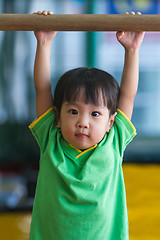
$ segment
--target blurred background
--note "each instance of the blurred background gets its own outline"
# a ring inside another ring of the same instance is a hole
[[[1,239],[28,239],[29,228],[38,172],[39,162],[39,149],[37,144],[28,127],[31,122],[36,118],[35,111],[35,94],[33,80],[33,70],[36,47],[36,40],[33,32],[13,32],[1,31],[0,34],[0,225]],[[160,180],[159,176],[160,172],[160,109],[159,105],[160,101],[160,32],[147,32],[140,50],[140,78],[138,92],[135,101],[133,116],[132,121],[136,128],[138,134],[134,140],[126,150],[124,158],[124,174],[126,182],[126,189],[127,193],[131,240],[137,239],[160,239],[160,232],[159,228],[160,220],[160,212],[159,208],[160,204]],[[102,69],[112,74],[120,84],[123,65],[124,55],[124,48],[116,41],[116,32],[59,32],[53,42],[51,53],[51,68],[52,86],[53,92],[56,83],[60,76],[66,71],[70,69],[82,66],[95,67]],[[121,14],[132,11],[139,11],[143,14],[160,14],[160,1],[146,0],[61,0],[0,0],[0,14],[7,13],[29,14],[35,11],[51,10],[57,14],[67,14],[71,13],[76,14]],[[7,231],[9,226],[11,231]],[[12,238],[8,234],[12,233]]]

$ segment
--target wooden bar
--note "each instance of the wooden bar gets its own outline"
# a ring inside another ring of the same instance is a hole
[[[27,31],[44,30],[49,31],[47,30],[66,31],[129,31],[127,30],[134,31],[160,31],[160,15],[142,15],[108,14],[55,14],[46,16],[34,14],[0,14],[0,31]]]

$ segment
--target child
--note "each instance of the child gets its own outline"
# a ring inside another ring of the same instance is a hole
[[[127,145],[133,138],[136,134],[136,130],[130,121],[132,114],[134,98],[137,92],[138,80],[138,68],[139,48],[143,39],[144,32],[117,32],[117,39],[125,47],[125,62],[120,89],[114,78],[109,74],[101,70],[93,68],[79,68],[69,71],[62,76],[57,84],[54,95],[54,100],[52,97],[50,75],[50,49],[52,40],[55,36],[57,32],[35,32],[37,40],[37,49],[35,61],[34,78],[36,93],[36,109],[37,119],[29,126],[40,147],[41,156],[40,161],[40,167],[34,204],[30,235],[30,240],[124,240],[128,240],[128,222],[125,191],[122,167],[122,163],[123,153]],[[47,12],[42,13],[37,13],[47,15]]]

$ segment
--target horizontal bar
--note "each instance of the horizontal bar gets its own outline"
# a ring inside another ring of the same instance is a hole
[[[160,31],[160,15],[143,15],[109,14],[55,14],[46,16],[34,14],[0,14],[0,31],[28,31],[43,30],[50,31],[48,30],[63,31]]]

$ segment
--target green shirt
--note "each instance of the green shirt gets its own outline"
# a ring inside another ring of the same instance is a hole
[[[132,124],[122,112],[118,110],[115,122],[108,135],[106,134],[101,142],[93,147],[82,152],[81,150],[75,148],[65,141],[61,133],[60,129],[56,128],[56,123],[55,110],[52,108],[31,124],[30,128],[39,145],[41,154],[40,161],[40,167],[34,203],[33,210],[30,234],[30,240],[122,240],[128,240],[128,222],[125,189],[122,168],[123,153],[127,144],[131,141],[136,134],[135,128]]]

